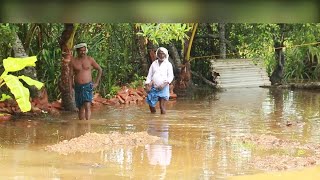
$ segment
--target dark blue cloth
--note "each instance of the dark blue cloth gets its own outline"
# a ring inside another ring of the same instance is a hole
[[[155,107],[157,102],[159,101],[159,98],[162,98],[166,100],[169,100],[170,93],[169,92],[169,85],[167,85],[161,90],[159,90],[152,86],[152,87],[147,96],[146,101],[151,107]]]
[[[85,102],[92,102],[93,98],[93,84],[91,81],[90,83],[82,84],[75,84],[75,99],[76,105],[79,109]]]

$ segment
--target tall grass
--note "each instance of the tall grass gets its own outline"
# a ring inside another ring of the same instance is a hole
[[[38,78],[40,81],[45,83],[45,86],[47,90],[48,94],[49,101],[52,101],[60,98],[60,91],[58,85],[59,79],[60,81],[61,67],[61,49],[56,47],[51,48],[53,49],[47,50],[49,49],[44,49],[39,52],[37,56],[38,60],[37,68],[38,74]]]

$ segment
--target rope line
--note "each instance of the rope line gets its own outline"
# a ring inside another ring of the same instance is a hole
[[[310,45],[315,45],[320,44],[320,42],[315,42],[311,43],[305,43],[297,45],[287,46],[287,47],[285,46],[274,48],[273,47],[274,51],[276,49],[289,48],[298,47]],[[217,57],[222,55],[210,55],[208,56],[204,56],[192,57],[191,56],[190,61],[192,60],[206,58],[212,58]],[[235,55],[238,53],[229,53],[224,55],[227,55],[225,56],[231,55]]]

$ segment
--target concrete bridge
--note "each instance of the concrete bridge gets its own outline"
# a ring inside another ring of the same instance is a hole
[[[216,77],[217,87],[220,88],[224,88],[245,87],[249,87],[270,86],[271,84],[268,75],[265,68],[262,63],[254,63],[254,61],[250,59],[215,59],[211,61],[211,65],[213,77]]]

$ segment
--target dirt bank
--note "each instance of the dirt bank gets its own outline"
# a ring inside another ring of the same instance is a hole
[[[270,135],[252,135],[246,136],[237,139],[235,143],[240,143],[244,147],[250,148],[251,151],[256,152],[261,152],[265,155],[261,156],[253,156],[254,158],[249,162],[253,167],[265,171],[278,171],[296,169],[318,165],[320,164],[320,144],[312,143],[304,143],[296,141],[277,138],[276,136]]]
[[[149,135],[147,132],[142,132],[122,134],[117,132],[114,132],[109,134],[87,133],[79,137],[68,140],[62,141],[56,144],[45,147],[45,150],[59,153],[65,155],[72,153],[81,152],[93,153],[102,151],[107,150],[113,148],[124,147],[128,147],[143,146],[159,141],[161,142],[161,138],[154,136]]]

